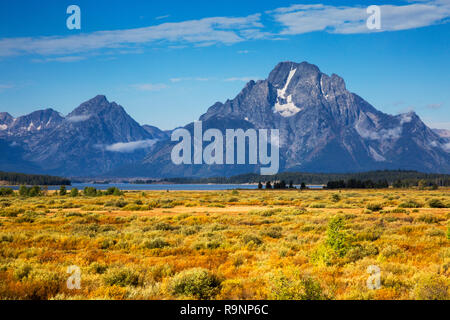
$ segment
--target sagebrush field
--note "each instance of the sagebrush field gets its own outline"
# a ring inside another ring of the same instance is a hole
[[[450,190],[384,189],[380,190],[306,190],[276,190],[129,192],[114,196],[59,195],[52,193],[37,197],[21,197],[17,194],[0,197],[0,299],[450,299]],[[69,276],[66,269],[73,264],[81,269],[81,289],[68,290],[66,282]],[[381,287],[376,290],[368,289],[366,282],[370,275],[367,270],[370,265],[380,267]]]

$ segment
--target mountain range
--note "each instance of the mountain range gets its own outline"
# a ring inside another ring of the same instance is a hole
[[[450,132],[443,130],[433,130],[426,126],[414,112],[397,115],[390,115],[379,111],[358,95],[347,90],[344,80],[336,74],[329,76],[321,72],[317,66],[307,63],[282,62],[275,67],[266,80],[250,81],[234,99],[216,103],[200,116],[204,129],[215,128],[225,133],[225,129],[280,129],[280,171],[329,172],[355,172],[382,169],[405,169],[425,172],[450,173]],[[55,174],[67,176],[164,177],[198,177],[225,176],[258,171],[259,165],[174,165],[170,159],[171,150],[176,143],[170,140],[171,131],[163,131],[154,126],[140,125],[126,113],[123,107],[100,95],[82,104],[65,117],[53,109],[40,110],[14,119],[9,113],[0,113],[0,170]],[[193,134],[193,122],[183,127]]]

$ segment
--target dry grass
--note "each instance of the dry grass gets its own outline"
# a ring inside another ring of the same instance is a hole
[[[449,299],[450,289],[450,194],[449,189],[431,190],[390,190],[304,191],[256,191],[160,192],[127,192],[122,196],[76,197],[54,195],[32,198],[21,198],[16,195],[0,198],[0,299],[171,299],[194,298],[217,299]],[[66,288],[67,266],[76,265],[81,268],[81,290],[70,290]],[[376,264],[381,270],[381,288],[373,291],[366,287],[367,267]],[[337,217],[340,222],[337,232],[332,234],[330,220]],[[434,208],[437,199],[445,208]]]

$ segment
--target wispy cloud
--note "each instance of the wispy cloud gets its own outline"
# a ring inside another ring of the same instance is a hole
[[[72,55],[104,49],[117,49],[163,41],[198,45],[207,44],[231,44],[244,41],[257,34],[258,30],[264,26],[260,22],[260,14],[256,14],[244,17],[214,17],[174,23],[164,23],[159,25],[133,29],[106,31],[101,31],[64,37],[62,36],[38,37],[8,38],[0,39],[0,56],[14,56],[23,54],[52,55]],[[254,30],[255,34],[249,35],[248,30]]]
[[[55,36],[4,38],[0,39],[0,57],[5,57],[21,55],[38,55],[51,58],[42,60],[65,62],[78,61],[72,56],[111,51],[121,54],[130,50],[143,50],[143,46],[155,45],[170,48],[183,48],[190,45],[198,47],[203,47],[221,44],[229,45],[246,41],[259,39],[282,40],[288,39],[292,35],[321,31],[330,33],[349,34],[405,30],[423,27],[448,22],[450,15],[450,2],[446,0],[428,0],[422,1],[416,0],[404,5],[380,5],[381,13],[381,30],[369,30],[366,25],[366,21],[369,16],[366,11],[368,5],[348,6],[337,6],[321,4],[314,4],[310,5],[298,4],[265,12],[266,18],[275,22],[274,29],[281,29],[276,34],[263,25],[260,13],[242,17],[209,17],[201,19],[167,23],[146,27],[130,29],[100,31],[67,36]],[[157,20],[167,18],[167,15],[156,17]],[[249,53],[246,49],[238,53]],[[51,56],[63,56],[54,58]]]
[[[158,141],[155,139],[150,139],[148,140],[143,140],[131,142],[117,143],[110,145],[109,145],[104,148],[108,151],[112,152],[129,153],[134,152],[135,150],[148,148],[150,147]]]
[[[450,15],[450,3],[445,0],[441,0],[435,1],[432,0],[428,1],[423,1],[401,6],[389,5],[383,5],[379,6],[381,10],[381,30],[369,30],[366,26],[366,22],[368,15],[366,11],[367,6],[350,7],[348,6],[335,6],[319,4],[311,5],[293,5],[289,7],[279,8],[270,12],[283,27],[281,34],[286,35],[291,35],[300,34],[318,31],[325,31],[331,33],[348,34],[404,30],[417,28],[445,22]]]
[[[173,83],[176,83],[184,81],[208,81],[212,80],[212,78],[202,77],[181,77],[177,78],[172,78],[169,80]]]
[[[426,107],[426,108],[434,110],[436,110],[440,109],[443,105],[443,103],[434,103],[432,104],[428,104]]]
[[[155,17],[156,20],[160,20],[170,17],[170,15],[161,15],[163,16],[159,16]]]
[[[262,79],[259,77],[254,77],[249,76],[245,77],[233,77],[225,79],[224,81],[229,82],[239,81],[243,82],[247,82],[253,80]]]
[[[155,84],[149,83],[146,83],[142,84],[134,84],[130,86],[133,88],[142,91],[159,91],[167,88],[169,87],[165,84],[159,83]]]
[[[56,62],[60,62],[65,63],[81,61],[86,59],[86,57],[80,56],[62,56],[64,57],[59,57],[40,59],[34,59],[31,61],[37,63]]]
[[[0,84],[0,92],[1,92],[8,89],[14,88],[14,86],[9,84]]]

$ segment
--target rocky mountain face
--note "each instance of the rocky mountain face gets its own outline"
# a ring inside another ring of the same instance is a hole
[[[450,172],[450,158],[448,142],[425,125],[415,113],[407,113],[394,116],[380,112],[359,96],[348,91],[342,78],[334,74],[329,76],[321,72],[317,66],[307,63],[284,62],[277,65],[266,80],[249,82],[237,97],[224,103],[219,102],[210,107],[206,113],[200,117],[205,126],[219,129],[232,128],[280,129],[280,151],[281,171],[340,172],[349,172],[379,169],[410,169],[429,172]],[[246,170],[256,171],[259,166],[211,166],[189,165],[174,166],[170,161],[170,150],[174,143],[165,141],[156,145],[144,161],[143,166],[162,175],[205,176],[231,174],[236,174]]]
[[[0,113],[0,137],[5,136],[21,137],[35,134],[42,131],[57,127],[65,118],[53,109],[46,109],[33,112],[31,114],[23,116],[14,119],[9,113]]]
[[[142,159],[153,144],[164,135],[154,130],[159,134],[153,134],[142,127],[126,113],[124,109],[116,103],[108,101],[105,96],[98,96],[80,105],[65,117],[50,109],[33,112],[32,114],[14,119],[7,115],[3,115],[0,125],[7,126],[0,137],[10,144],[22,149],[21,159],[41,167],[40,172],[71,176],[97,175],[115,168],[120,165],[129,164]],[[20,167],[15,170],[20,172]]]
[[[334,74],[329,76],[321,72],[317,66],[307,63],[282,62],[275,67],[266,80],[250,81],[236,97],[223,103],[217,102],[200,117],[203,125],[203,132],[210,128],[218,129],[225,135],[225,129],[278,129],[280,133],[280,171],[335,172],[352,172],[382,169],[407,169],[427,172],[450,173],[450,135],[444,130],[430,130],[414,112],[397,115],[391,115],[380,112],[359,96],[348,91],[342,78]],[[37,111],[15,119],[7,113],[0,113],[0,170],[19,171],[35,171],[70,176],[165,177],[200,176],[225,176],[251,172],[259,172],[259,165],[174,165],[170,157],[172,149],[177,143],[170,140],[171,131],[164,131],[149,125],[141,126],[128,115],[122,107],[103,96],[97,96],[81,105],[65,117],[51,109]],[[195,126],[191,123],[184,127],[193,135]]]

